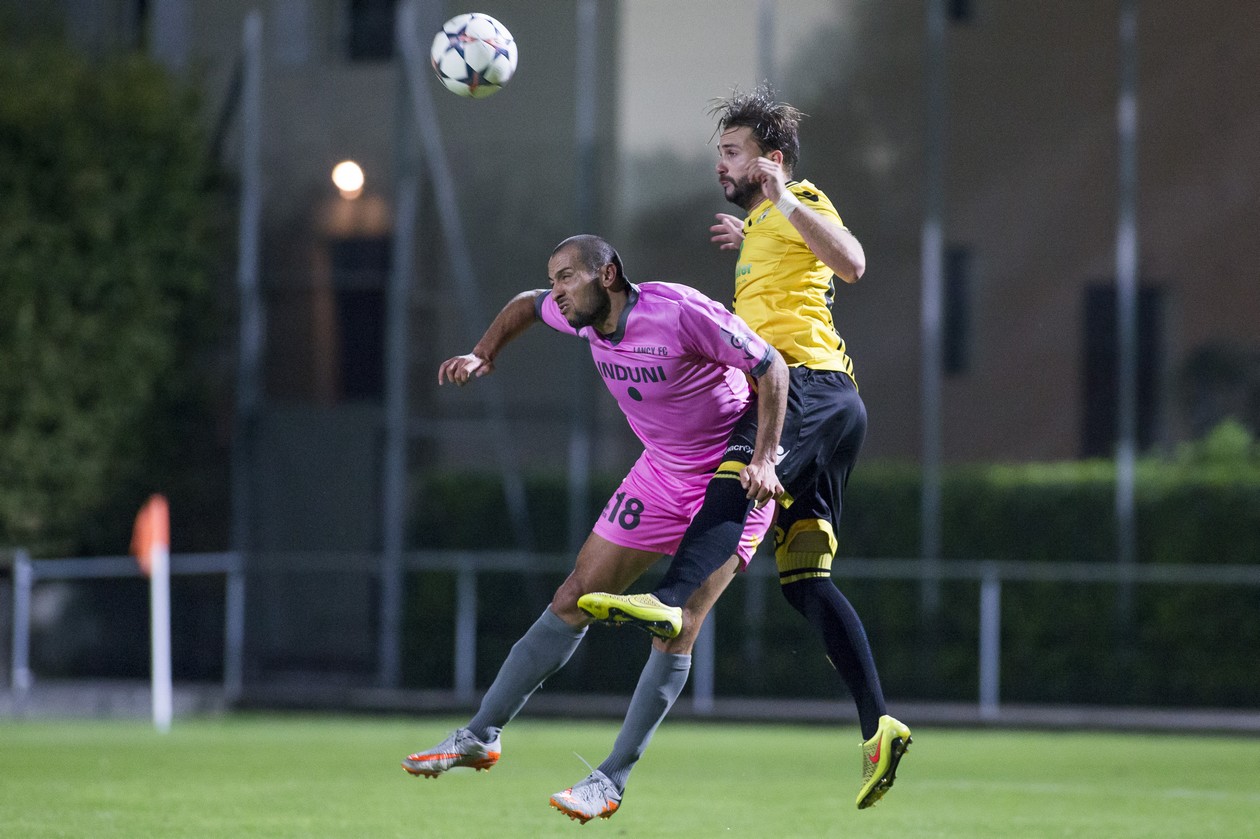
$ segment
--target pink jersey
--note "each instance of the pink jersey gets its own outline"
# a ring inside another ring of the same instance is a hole
[[[650,282],[630,285],[629,300],[614,334],[606,337],[590,326],[575,331],[564,318],[549,291],[539,295],[534,304],[540,318],[556,330],[587,339],[598,371],[657,469],[688,475],[711,472],[721,460],[733,427],[750,403],[751,393],[744,372],[758,377],[768,368],[774,353],[741,319],[695,289],[674,283]]]

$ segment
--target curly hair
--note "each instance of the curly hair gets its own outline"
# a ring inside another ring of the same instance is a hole
[[[729,97],[713,100],[708,114],[718,117],[717,134],[735,127],[748,126],[763,153],[775,150],[782,152],[784,168],[791,174],[799,159],[799,142],[798,129],[803,113],[788,103],[775,101],[775,93],[769,83],[763,81],[746,93],[736,88]]]

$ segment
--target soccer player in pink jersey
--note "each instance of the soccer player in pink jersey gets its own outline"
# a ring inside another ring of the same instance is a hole
[[[585,634],[591,618],[577,607],[578,597],[592,591],[622,592],[663,555],[674,552],[712,484],[740,487],[752,508],[732,541],[736,552],[685,602],[686,628],[673,639],[656,637],[611,754],[581,782],[551,797],[551,805],[583,823],[595,817],[608,818],[619,808],[629,774],[685,684],[691,664],[691,649],[705,617],[736,571],[745,568],[773,517],[773,498],[784,490],[775,474],[775,455],[786,409],[788,370],[780,354],[725,308],[688,286],[657,282],[630,284],[616,250],[600,237],[583,235],[561,241],[548,260],[550,288],[520,293],[505,306],[470,353],[449,359],[439,366],[438,381],[461,385],[491,372],[502,348],[537,322],[588,341],[596,367],[645,449],[599,516],[570,573],[543,614],[515,644],[470,722],[431,750],[407,756],[402,765],[410,774],[434,777],[454,767],[490,768],[500,757],[500,732],[542,683],[565,664]],[[757,419],[750,452],[728,453],[728,446],[749,444],[734,431],[746,414]],[[758,381],[757,396],[750,391],[748,376]]]

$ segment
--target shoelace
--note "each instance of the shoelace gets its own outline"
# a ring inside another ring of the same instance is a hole
[[[588,776],[593,775],[596,770],[587,760],[578,753],[574,752],[575,757],[587,767],[589,771]],[[570,787],[566,792],[571,792],[574,787]],[[573,786],[576,787],[577,783]]]
[[[593,774],[596,770],[586,759],[576,752],[574,752],[575,757],[576,757],[588,768],[589,772],[588,774]]]

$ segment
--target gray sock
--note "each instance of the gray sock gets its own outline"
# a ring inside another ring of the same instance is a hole
[[[547,609],[514,645],[484,697],[478,710],[466,727],[484,743],[494,740],[506,724],[516,715],[539,686],[566,663],[586,633],[586,627],[574,628]]]
[[[624,721],[610,754],[598,768],[606,775],[619,791],[623,793],[631,771],[647,747],[655,731],[685,686],[691,665],[691,655],[663,653],[653,648],[633,695]]]

